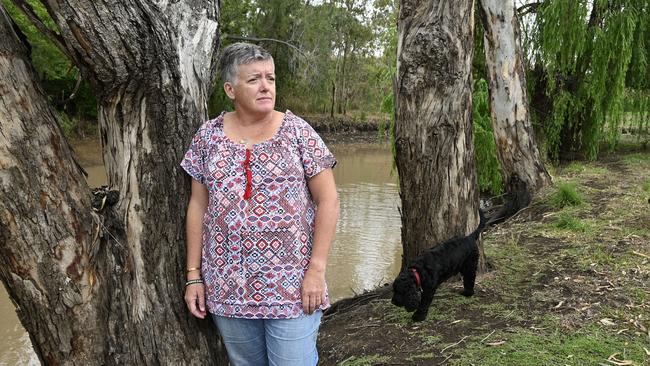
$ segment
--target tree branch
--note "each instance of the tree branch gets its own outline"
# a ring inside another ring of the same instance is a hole
[[[304,53],[304,51],[297,47],[285,41],[280,40],[271,38],[266,38],[246,37],[225,35],[224,38],[226,39],[242,41],[261,42],[265,41],[276,42],[287,46],[292,49],[296,51],[305,58],[309,67],[313,72],[317,72],[317,68],[311,61],[308,55]]]
[[[79,72],[77,76],[77,79],[74,87],[70,95],[65,99],[61,102],[58,104],[60,105],[65,109],[67,104],[74,99],[77,95],[77,93],[83,80],[83,78],[80,72]]]
[[[33,8],[26,1],[22,0],[10,0],[29,20],[43,35],[47,38],[65,55],[72,61],[73,59],[66,48],[64,44],[63,38],[58,34],[54,32],[49,28],[45,25],[35,12]]]
[[[538,1],[540,2],[529,3],[517,8],[517,13],[519,17],[523,17],[523,16],[533,12],[536,12],[539,6],[542,5],[542,1]]]
[[[248,41],[257,42],[268,41],[280,43],[285,45],[295,50],[300,53],[303,57],[308,58],[308,56],[299,48],[285,41],[280,40],[271,38],[262,38],[248,37],[232,36],[228,35],[223,38],[234,40]]]

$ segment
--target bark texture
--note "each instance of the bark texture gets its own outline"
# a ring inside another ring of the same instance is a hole
[[[536,143],[530,117],[522,51],[520,43],[520,32],[514,0],[479,0],[481,17],[484,28],[485,51],[490,95],[490,102],[493,132],[504,178],[508,185],[507,190],[512,191],[511,183],[515,174],[526,185],[528,192],[531,196],[541,188],[549,184],[551,180],[545,168]]]
[[[99,100],[99,118],[103,155],[110,187],[120,192],[117,204],[94,213],[91,207],[89,190],[56,123],[56,119],[36,81],[26,49],[0,4],[0,76],[4,82],[0,91],[0,166],[0,259],[2,279],[17,306],[19,317],[31,336],[37,355],[48,364],[93,365],[195,365],[226,364],[225,353],[209,320],[196,321],[186,309],[183,299],[185,270],[184,216],[191,182],[178,165],[196,129],[207,117],[206,101],[214,81],[219,40],[217,1],[122,1],[44,1],[57,26],[68,54],[90,82]]]
[[[471,97],[471,67],[473,43],[473,1],[465,0],[451,2],[439,0],[401,0],[398,21],[398,51],[396,93],[396,130],[397,168],[399,173],[402,208],[402,239],[404,251],[403,264],[407,263],[425,249],[441,243],[454,236],[463,236],[475,229],[478,224],[478,198],[471,119],[472,110]]]

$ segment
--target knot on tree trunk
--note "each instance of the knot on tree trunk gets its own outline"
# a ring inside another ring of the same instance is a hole
[[[108,186],[100,186],[102,187],[92,189],[92,205],[95,228],[95,234],[90,247],[90,263],[96,267],[100,262],[99,258],[103,256],[102,262],[112,268],[124,269],[129,267],[130,257],[130,253],[126,244],[126,236],[124,223],[120,216],[112,207],[118,203],[119,199],[119,191],[115,190],[111,190]]]
[[[92,206],[93,210],[99,212],[103,210],[104,208],[114,206],[119,200],[119,191],[115,190],[111,190],[106,186],[100,186],[102,187],[92,189],[91,193],[93,194],[92,202]]]

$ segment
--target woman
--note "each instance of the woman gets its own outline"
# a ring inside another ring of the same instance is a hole
[[[327,258],[334,234],[339,208],[338,198],[332,171],[336,161],[319,136],[306,122],[289,111],[282,113],[274,110],[276,96],[274,66],[272,56],[259,46],[245,43],[235,43],[223,49],[220,67],[224,90],[236,109],[203,124],[194,137],[181,165],[192,178],[192,191],[187,213],[187,278],[185,299],[190,312],[199,319],[210,313],[223,339],[232,365],[317,365],[316,339],[322,313],[329,305],[325,277]]]

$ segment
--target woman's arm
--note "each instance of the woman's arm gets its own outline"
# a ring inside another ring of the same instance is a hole
[[[303,309],[307,314],[311,314],[321,305],[324,298],[325,288],[325,272],[329,253],[336,229],[336,225],[339,213],[339,202],[332,169],[325,169],[308,180],[308,186],[313,199],[317,207],[316,209],[315,226],[310,263],[303,280],[301,293],[302,297]]]
[[[206,187],[197,181],[193,179],[191,189],[191,195],[188,206],[186,221],[186,229],[187,269],[198,268],[187,273],[187,280],[197,279],[201,278],[201,274],[200,270],[201,264],[202,240],[203,232],[203,217],[208,205],[208,191]],[[186,285],[185,300],[189,310],[195,317],[204,318],[206,314],[203,283]]]

